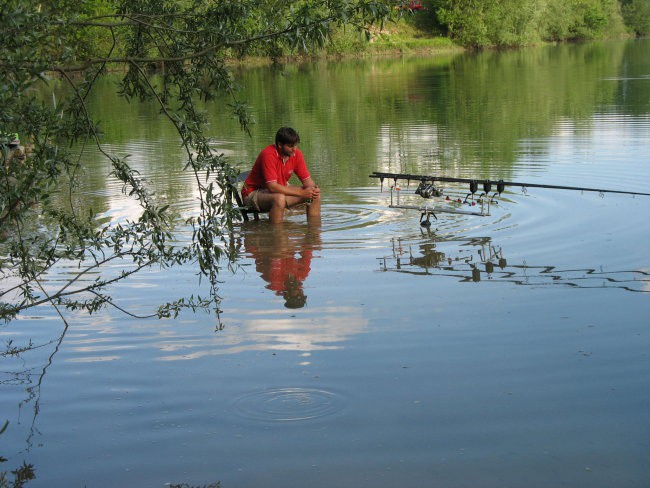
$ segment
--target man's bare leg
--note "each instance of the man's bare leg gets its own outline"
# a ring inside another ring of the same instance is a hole
[[[307,205],[306,212],[307,220],[310,222],[316,223],[320,222],[321,216],[321,198],[316,198],[310,203],[312,204]]]
[[[267,191],[259,191],[257,198],[258,207],[262,211],[268,211],[271,223],[279,223],[283,222],[285,209],[287,204],[285,195],[280,193],[271,193]]]
[[[259,190],[256,197],[259,210],[265,212],[269,211],[269,218],[272,223],[281,223],[284,219],[284,214],[286,209],[305,202],[304,198],[278,193],[273,193],[263,190]],[[314,222],[320,222],[321,209],[320,198],[316,198],[307,207],[306,211],[307,219]]]

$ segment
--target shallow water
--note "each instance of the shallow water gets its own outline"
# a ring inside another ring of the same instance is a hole
[[[650,337],[647,318],[650,311],[650,198],[595,193],[508,188],[486,217],[440,214],[429,229],[420,225],[417,211],[390,209],[389,183],[367,177],[373,171],[416,172],[650,192],[650,67],[647,40],[552,47],[515,53],[290,66],[282,77],[259,69],[241,72],[259,123],[248,140],[231,121],[219,118],[219,104],[212,107],[215,143],[244,168],[283,122],[299,127],[306,157],[324,193],[322,224],[309,227],[298,214],[276,229],[263,220],[239,226],[240,259],[236,273],[222,272],[223,331],[211,315],[183,313],[177,320],[133,319],[114,311],[67,317],[72,324],[58,344],[62,323],[46,306],[1,328],[0,339],[48,344],[18,358],[2,358],[0,411],[11,423],[0,439],[5,470],[14,469],[24,461],[34,465],[37,478],[27,486],[163,486],[170,483],[231,486],[337,486],[546,487],[550,486],[645,487],[650,481]],[[196,203],[191,180],[177,173],[180,154],[171,133],[151,109],[112,103],[103,108],[112,150],[130,153],[135,164],[182,214],[192,214]],[[148,270],[114,291],[117,303],[135,313],[148,313],[161,300],[196,288],[195,269]],[[132,216],[136,207],[123,198],[108,197],[115,184],[101,177],[102,162],[88,178],[88,192],[109,219]],[[446,193],[464,198],[468,190],[448,185]],[[405,201],[416,185],[403,188]]]

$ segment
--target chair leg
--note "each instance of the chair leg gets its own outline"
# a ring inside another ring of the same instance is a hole
[[[233,192],[231,189],[231,199],[233,195],[234,197],[236,202],[239,207],[239,208],[243,208],[244,206],[243,202],[239,194],[236,189]],[[245,210],[241,210],[241,213],[244,221],[249,221],[248,213],[249,212]]]

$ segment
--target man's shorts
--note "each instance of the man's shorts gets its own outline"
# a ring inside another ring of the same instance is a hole
[[[243,202],[245,206],[252,209],[257,212],[262,212],[260,209],[258,200],[260,192],[269,193],[269,190],[265,189],[259,189],[253,191],[245,197]]]
[[[244,198],[243,201],[244,205],[250,209],[259,213],[262,213],[266,211],[260,209],[258,199],[260,193],[270,193],[269,189],[259,189],[253,191]],[[302,208],[306,205],[306,202],[300,202],[290,207],[287,204],[286,208],[290,210]]]

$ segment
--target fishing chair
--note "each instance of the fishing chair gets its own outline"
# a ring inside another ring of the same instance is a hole
[[[243,183],[249,175],[250,171],[241,172],[235,177],[229,179],[227,190],[227,197],[235,208],[240,212],[244,221],[249,221],[249,214],[253,214],[255,221],[259,220],[259,212],[248,206],[244,205],[240,192]]]
[[[254,220],[258,222],[260,213],[269,213],[266,211],[260,212],[250,206],[246,206],[243,202],[240,192],[244,182],[249,175],[250,171],[241,172],[235,177],[229,179],[226,191],[226,198],[228,198],[232,204],[234,208],[240,212],[244,221],[249,221],[249,215],[253,213]],[[307,202],[303,202],[286,209],[289,214],[292,214],[301,211],[303,211],[308,204]]]

